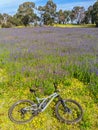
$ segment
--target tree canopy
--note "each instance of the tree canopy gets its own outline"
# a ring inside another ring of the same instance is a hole
[[[31,2],[26,2],[22,4],[21,4],[18,9],[16,16],[16,17],[21,19],[22,23],[26,26],[27,25],[34,20],[35,15],[34,12],[35,3]]]
[[[51,24],[51,26],[54,22],[56,13],[56,5],[52,0],[48,0],[48,1],[45,6],[42,7],[42,6],[39,7],[39,11],[43,12],[41,14],[42,19],[44,24],[47,25]]]
[[[94,18],[96,25],[97,28],[98,26],[98,2],[96,2],[93,6],[93,12]]]

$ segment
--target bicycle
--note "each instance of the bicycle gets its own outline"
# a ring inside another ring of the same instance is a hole
[[[67,100],[62,99],[62,98],[58,92],[56,84],[54,84],[55,89],[54,93],[50,95],[45,98],[38,98],[36,95],[36,90],[30,88],[30,92],[34,93],[34,94],[36,98],[37,103],[32,102],[34,101],[28,100],[20,100],[12,105],[9,110],[8,113],[8,115],[11,121],[15,122],[13,123],[23,124],[29,122],[36,116],[40,113],[44,111],[49,105],[53,100],[54,98],[58,98],[58,101],[55,107],[55,114],[58,119],[62,122],[69,124],[73,124],[79,122],[82,118],[83,114],[83,110],[80,104],[74,100],[70,99],[65,99]]]

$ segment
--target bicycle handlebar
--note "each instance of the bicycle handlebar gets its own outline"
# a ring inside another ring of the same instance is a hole
[[[55,90],[54,92],[59,92],[59,90],[57,88],[57,83],[53,83]],[[36,90],[31,88],[29,89],[32,94],[33,92],[35,96],[36,94]]]

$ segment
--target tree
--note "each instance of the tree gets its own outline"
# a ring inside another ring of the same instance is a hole
[[[0,19],[1,25],[1,27],[6,28],[12,27],[12,25],[9,21],[9,20],[11,17],[11,16],[5,13],[0,16],[1,21]]]
[[[70,15],[71,23],[73,23],[73,21],[77,18],[75,16],[75,12],[72,10]]]
[[[85,16],[85,11],[84,7],[76,6],[75,6],[72,11],[71,18],[72,20],[76,20],[77,24],[80,24],[83,20]]]
[[[94,24],[94,19],[93,10],[93,6],[89,6],[87,11],[85,11],[85,16],[84,21],[86,24],[90,23]]]
[[[40,6],[39,5],[38,10],[40,15],[39,19],[40,23],[40,27],[42,25],[43,21],[43,15],[45,10],[44,7]]]
[[[83,22],[87,24],[92,23],[90,24],[94,24],[94,17],[93,10],[93,6],[89,6],[87,11],[85,11],[85,16]]]
[[[83,23],[88,24],[89,24],[89,19],[88,15],[89,17],[88,11],[85,11],[85,16],[83,22]]]
[[[11,16],[8,20],[8,22],[15,26],[23,25],[22,24],[21,19],[17,18],[17,15],[13,15],[15,16]]]
[[[35,4],[32,2],[25,2],[19,6],[17,13],[17,18],[21,19],[22,23],[26,26],[31,22],[33,21],[35,16],[34,11]]]
[[[48,1],[45,6],[42,7],[41,5],[39,8],[39,10],[42,12],[41,15],[42,18],[41,18],[43,21],[45,25],[50,25],[48,24],[52,25],[54,23],[56,12],[56,5],[52,0],[48,0]]]
[[[71,11],[67,10],[65,10],[64,13],[65,19],[65,23],[69,22],[70,20]]]
[[[88,17],[90,21],[90,23],[94,24],[94,20],[93,11],[93,6],[89,6],[88,11]]]
[[[64,13],[61,9],[57,12],[58,22],[59,24],[63,23],[64,25],[65,19]]]
[[[93,6],[93,10],[94,20],[96,24],[96,27],[98,27],[98,2],[96,2]]]
[[[59,24],[63,23],[64,24],[70,20],[70,11],[64,10],[66,11],[64,11],[60,9],[56,14],[57,14],[56,17],[57,15],[57,20]]]
[[[8,21],[11,16],[5,13],[2,15],[2,23],[7,24]]]
[[[0,12],[0,24],[2,24],[3,18],[3,16]]]

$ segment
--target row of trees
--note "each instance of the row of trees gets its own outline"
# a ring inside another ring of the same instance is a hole
[[[41,24],[49,25],[53,25],[55,23],[63,24],[70,23],[83,24],[87,24],[91,23],[93,24],[95,23],[98,28],[98,1],[92,6],[89,7],[87,11],[86,11],[84,7],[77,6],[72,9],[71,11],[67,10],[64,10],[64,12],[61,8],[58,12],[57,10],[57,6],[52,0],[48,0],[45,6],[41,6],[37,7],[36,8],[35,3],[31,2],[26,2],[20,5],[18,9],[16,14],[13,16],[11,16],[7,14],[0,14],[0,23],[2,26],[3,27],[9,27],[13,25],[14,26],[24,25],[26,26],[31,24],[35,24],[43,25]]]

